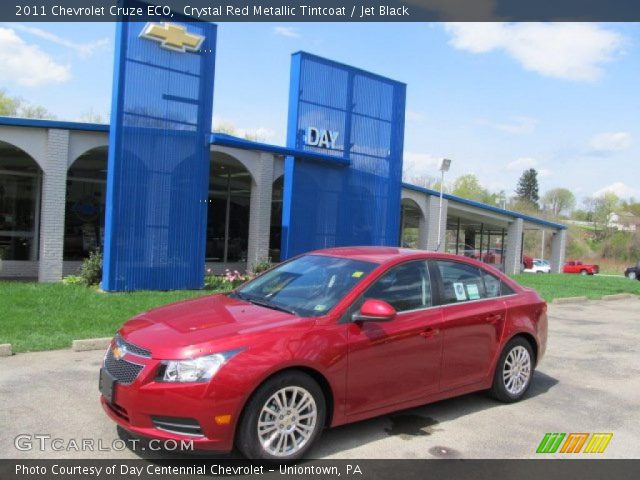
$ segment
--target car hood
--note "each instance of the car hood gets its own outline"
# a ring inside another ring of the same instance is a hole
[[[246,346],[247,339],[277,329],[292,329],[308,328],[314,323],[312,319],[304,319],[291,314],[259,306],[221,294],[217,294],[163,306],[138,315],[125,323],[119,332],[126,341],[150,350],[154,358],[186,358]]]

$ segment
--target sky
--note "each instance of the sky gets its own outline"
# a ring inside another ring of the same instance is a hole
[[[233,124],[239,131],[256,133],[268,143],[285,144],[290,55],[301,49],[407,83],[407,101],[404,160],[405,174],[412,177],[437,177],[440,158],[453,159],[447,182],[470,172],[487,188],[513,195],[521,171],[531,167],[538,169],[541,193],[556,187],[570,188],[579,199],[612,191],[622,198],[640,198],[640,91],[640,24],[634,23],[466,23],[462,24],[386,23],[348,24],[314,23],[279,24],[261,23],[223,23],[219,25],[214,96],[214,125]],[[63,120],[83,120],[90,112],[107,118],[110,107],[114,48],[115,24],[106,23],[0,23],[0,88],[31,103],[42,105]]]

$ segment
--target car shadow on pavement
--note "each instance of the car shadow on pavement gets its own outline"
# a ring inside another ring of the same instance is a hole
[[[416,437],[435,436],[444,429],[443,424],[471,414],[506,405],[488,396],[488,392],[476,392],[470,394],[445,400],[371,419],[326,430],[318,443],[311,453],[316,458],[321,458],[352,449],[393,436],[408,441]],[[532,383],[527,393],[521,402],[526,402],[546,393],[558,383],[557,379],[539,371],[535,371]],[[429,452],[436,457],[455,458],[456,454],[453,450]]]
[[[317,445],[310,452],[312,458],[322,458],[352,449],[393,436],[408,441],[416,437],[436,435],[443,430],[441,424],[452,421],[470,414],[506,405],[493,399],[485,392],[477,392],[374,418],[325,430]],[[145,441],[132,436],[122,428],[118,427],[118,435],[135,455],[148,461],[175,459],[211,459],[215,460],[242,459],[241,454],[236,450],[228,454],[215,454],[205,451],[187,451],[151,450]],[[535,371],[533,380],[528,392],[519,403],[526,402],[546,393],[558,383],[557,379],[539,371]],[[452,449],[433,448],[429,453],[435,457],[455,458],[458,454]]]

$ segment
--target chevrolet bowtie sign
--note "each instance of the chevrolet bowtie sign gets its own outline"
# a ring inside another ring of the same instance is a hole
[[[201,35],[189,33],[185,26],[169,23],[158,23],[148,22],[140,33],[140,37],[155,41],[160,43],[161,47],[174,51],[183,53],[188,52],[195,52],[199,50],[205,37]]]

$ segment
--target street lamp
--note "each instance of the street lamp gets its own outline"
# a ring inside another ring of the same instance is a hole
[[[440,190],[439,212],[438,227],[438,239],[436,251],[440,251],[441,241],[441,231],[443,203],[443,197],[444,179],[445,173],[449,171],[451,164],[451,159],[443,158],[440,165],[439,169],[441,173]]]

